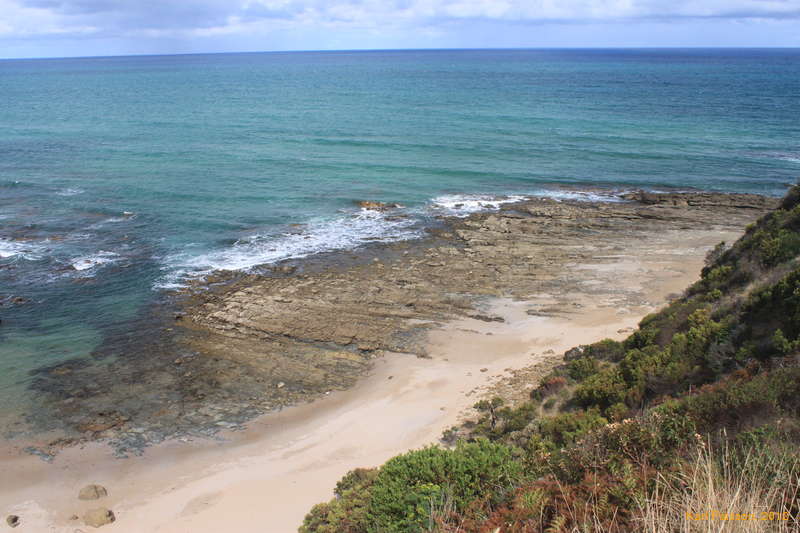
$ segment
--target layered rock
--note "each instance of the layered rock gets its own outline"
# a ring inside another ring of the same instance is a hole
[[[552,305],[529,309],[529,314],[566,314],[581,297],[603,294],[611,307],[616,300],[646,304],[640,293],[615,286],[615,264],[673,246],[675,232],[738,231],[777,204],[777,200],[757,196],[704,193],[678,194],[637,193],[608,203],[531,199],[463,218],[444,218],[425,240],[372,245],[357,252],[345,252],[290,265],[279,265],[261,275],[220,271],[186,290],[179,312],[170,312],[167,341],[143,338],[141,353],[121,356],[101,370],[116,380],[100,387],[97,365],[49,370],[41,382],[41,390],[52,397],[54,410],[65,427],[78,429],[80,438],[112,438],[124,449],[187,432],[205,434],[233,426],[257,414],[350,386],[370,368],[373,359],[386,351],[425,356],[425,332],[433,326],[458,317],[497,320],[483,308],[488,298],[503,297],[525,300],[533,295],[552,294]],[[585,264],[610,266],[587,270]]]

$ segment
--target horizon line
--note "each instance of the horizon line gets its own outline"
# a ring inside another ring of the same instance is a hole
[[[614,50],[763,50],[800,50],[799,46],[696,46],[676,45],[674,46],[606,46],[588,47],[584,46],[524,47],[486,47],[464,48],[374,48],[330,49],[263,50],[222,51],[204,52],[152,53],[140,53],[101,55],[6,57],[0,57],[0,61],[84,59],[99,59],[147,57],[168,57],[216,55],[259,54],[291,54],[314,53],[373,53],[388,52],[487,51],[544,51]]]

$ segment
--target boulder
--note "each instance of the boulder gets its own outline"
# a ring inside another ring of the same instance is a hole
[[[88,510],[83,516],[84,523],[89,526],[96,528],[98,528],[111,523],[115,521],[115,515],[110,509],[103,507]]]
[[[79,493],[78,498],[81,500],[96,500],[107,496],[107,490],[103,486],[95,484],[91,484],[82,488]]]
[[[13,528],[17,527],[20,523],[20,517],[17,515],[8,515],[6,519],[7,524],[12,528]]]

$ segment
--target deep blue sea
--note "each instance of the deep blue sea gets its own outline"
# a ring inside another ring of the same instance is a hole
[[[0,405],[24,408],[37,400],[28,388],[34,369],[76,357],[90,357],[110,332],[137,340],[136,317],[164,295],[164,290],[214,269],[246,269],[259,264],[383,240],[413,239],[428,216],[473,208],[493,196],[526,194],[575,195],[557,187],[688,188],[781,195],[800,175],[800,50],[516,50],[512,51],[407,51],[237,54],[0,61],[0,341]],[[412,217],[395,221],[357,209],[358,199],[403,203]]]

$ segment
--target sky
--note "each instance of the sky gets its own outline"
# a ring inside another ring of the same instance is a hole
[[[244,51],[457,48],[637,47],[800,47],[800,0],[185,0],[0,0],[0,58],[225,52]]]

